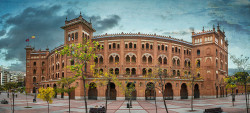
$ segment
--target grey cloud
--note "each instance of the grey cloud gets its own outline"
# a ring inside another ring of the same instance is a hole
[[[78,17],[79,13],[76,14],[73,10],[69,9],[64,12],[63,11],[63,15],[58,13],[62,10],[62,6],[59,5],[49,6],[30,7],[26,8],[20,13],[16,15],[8,15],[3,23],[2,31],[0,28],[0,34],[3,38],[0,39],[0,50],[6,48],[7,52],[4,56],[5,60],[16,60],[22,63],[12,64],[11,68],[14,70],[21,70],[20,66],[25,68],[25,49],[24,49],[27,44],[24,40],[31,36],[35,35],[37,39],[30,39],[30,45],[35,46],[36,49],[44,49],[48,46],[51,50],[52,49],[62,44],[64,40],[64,35],[63,30],[59,28],[64,25],[65,18],[68,17],[68,20]],[[102,19],[98,14],[92,22],[94,26],[98,24],[99,26],[95,27],[97,31],[102,32],[113,27],[117,26],[120,19],[119,15],[112,15],[107,18]],[[83,18],[89,19],[90,17],[83,14]],[[10,28],[8,31],[4,31],[4,29],[7,29]]]
[[[186,35],[190,33],[191,32],[183,31],[176,31],[178,32],[172,31],[174,32],[163,32],[164,35]]]

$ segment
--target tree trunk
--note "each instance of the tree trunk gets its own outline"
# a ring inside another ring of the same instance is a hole
[[[193,102],[194,90],[193,92],[194,88],[193,90],[194,86],[193,88],[194,84],[192,82],[192,90],[191,103],[191,111],[193,111]]]
[[[234,96],[234,92],[232,88],[232,103],[234,107],[234,101],[235,97]]]
[[[161,83],[162,95],[165,109],[166,111],[166,113],[168,113],[167,105],[166,104],[164,92],[164,88],[162,87],[164,87],[162,79],[162,77],[160,75]]]
[[[84,95],[85,107],[85,113],[88,113],[87,105],[86,94],[86,88],[85,84],[86,80],[82,77],[83,78],[84,90]]]
[[[129,113],[131,113],[130,108],[131,104],[130,106],[130,99],[128,100],[129,108]]]
[[[13,94],[13,113],[14,113],[14,92]]]
[[[69,101],[69,113],[70,113],[70,92],[68,93],[69,99],[68,97]]]
[[[154,93],[155,97],[155,101],[156,113],[157,113],[157,109],[156,96],[156,89],[155,91],[155,95]]]

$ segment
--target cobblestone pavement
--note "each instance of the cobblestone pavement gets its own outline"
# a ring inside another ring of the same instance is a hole
[[[245,100],[244,95],[237,95],[236,98],[235,106],[234,107],[232,106],[231,97],[226,97],[214,99],[195,99],[193,104],[196,111],[191,113],[203,113],[204,109],[217,107],[221,107],[225,113],[245,113],[246,111]],[[31,102],[33,101],[34,96],[27,95],[28,105],[33,108],[25,108],[27,105],[26,96],[22,94],[18,94],[18,96],[15,100],[15,113],[46,113],[47,111],[47,107],[48,107],[46,102],[39,99],[38,98],[36,103]],[[131,108],[131,113],[156,113],[155,109],[156,109],[154,100],[150,101],[142,100],[136,100],[138,101],[133,101],[132,106],[133,104],[133,108]],[[190,108],[190,100],[167,100],[167,106],[169,110],[170,113],[184,113],[189,112]],[[108,113],[129,113],[128,108],[126,108],[127,101],[122,101],[116,100],[118,101],[108,101]],[[68,111],[68,100],[66,99],[54,99],[53,103],[51,104],[50,105],[50,113],[67,113]],[[71,112],[73,113],[77,113],[79,112],[84,113],[85,111],[84,101],[82,100],[71,100]],[[98,105],[99,106],[104,106],[106,101],[102,100],[88,100],[88,108],[94,107]],[[11,104],[9,103],[10,104],[0,104],[0,113],[11,113]],[[157,105],[158,113],[165,113],[165,110],[164,106],[163,101],[157,101]],[[6,99],[10,102],[10,99],[8,98],[6,93],[2,93],[0,96],[0,100]]]

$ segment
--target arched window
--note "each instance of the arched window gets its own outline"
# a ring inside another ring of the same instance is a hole
[[[100,69],[99,71],[99,75],[100,73],[102,76],[103,72],[103,69]]]
[[[130,62],[130,58],[128,54],[126,57],[126,62]]]
[[[68,40],[69,42],[71,38],[70,37],[70,33],[68,36]]]
[[[34,69],[33,72],[33,74],[36,74],[36,69]]]
[[[143,68],[142,70],[142,74],[145,75],[146,75],[146,68]]]
[[[117,44],[117,48],[119,49],[120,48],[120,44]]]
[[[64,61],[62,64],[62,68],[64,68]]]
[[[197,55],[200,55],[200,50],[198,48],[197,52]]]
[[[149,45],[150,44],[146,43],[146,49],[149,49]]]
[[[119,68],[116,68],[115,71],[115,75],[119,75]]]
[[[144,49],[144,44],[142,44],[142,49]]]
[[[62,77],[64,77],[64,72],[62,72]]]
[[[152,57],[150,55],[148,58],[148,63],[151,64],[152,62]]]
[[[136,44],[134,44],[134,48],[136,48]]]
[[[36,62],[34,62],[33,65],[36,66]]]
[[[102,55],[99,59],[99,63],[102,64],[103,63],[103,59]]]
[[[113,74],[113,68],[110,68],[109,70],[110,74]]]
[[[146,63],[146,58],[147,60],[146,56],[143,56],[142,61],[143,59],[143,63]]]
[[[72,33],[71,41],[72,40],[73,42],[74,38],[74,33]]]
[[[43,66],[45,66],[45,62],[43,60],[42,65]]]
[[[78,40],[78,32],[76,32],[75,35],[75,40]]]
[[[109,44],[109,49],[111,49],[111,44]]]
[[[185,67],[187,67],[187,61],[186,59],[184,63]]]
[[[114,42],[113,44],[113,48],[116,48],[116,44]]]
[[[129,43],[129,48],[132,48],[132,42]]]
[[[46,80],[44,79],[46,78],[42,77],[42,81]]]
[[[130,75],[130,69],[128,68],[126,68],[126,75]]]
[[[180,76],[180,71],[178,69],[177,73],[177,76]]]
[[[197,60],[197,68],[200,68],[200,60]]]
[[[164,50],[164,45],[161,45],[161,50]]]
[[[174,59],[172,60],[174,67],[176,64],[176,60]]]
[[[98,59],[97,56],[94,60],[95,63],[98,63]]]
[[[176,74],[176,71],[174,69],[173,71],[173,76],[177,75]]]
[[[165,61],[162,63],[167,64],[167,58],[165,56],[163,61]]]
[[[128,44],[125,44],[125,48],[128,48]]]
[[[151,76],[152,72],[152,69],[150,69],[152,68],[148,69],[148,74],[150,74]]]
[[[132,75],[136,75],[136,69],[134,68],[132,68]]]
[[[177,62],[177,65],[180,66],[180,60],[178,58]]]
[[[109,59],[109,63],[113,63],[113,56],[110,56]]]
[[[150,48],[151,49],[153,49],[153,45],[151,43]]]
[[[115,58],[115,62],[118,63],[119,61],[119,59],[118,54]]]
[[[160,45],[158,45],[158,50],[160,50]]]
[[[165,46],[165,51],[167,51],[167,46]]]
[[[191,67],[191,64],[189,60],[188,63],[188,67]]]
[[[160,56],[158,59],[159,64],[162,64],[162,58]]]
[[[36,77],[33,77],[33,83],[36,83]]]
[[[177,52],[177,47],[175,47],[175,52]]]
[[[136,62],[136,58],[133,54],[132,58],[132,62],[135,63]]]

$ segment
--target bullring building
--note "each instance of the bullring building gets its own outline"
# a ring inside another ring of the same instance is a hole
[[[166,99],[185,99],[190,98],[192,91],[188,84],[190,80],[185,78],[186,74],[190,74],[192,69],[196,67],[200,68],[197,74],[203,78],[195,82],[194,93],[195,98],[210,98],[223,97],[226,93],[225,83],[223,85],[223,77],[228,76],[228,44],[225,38],[225,32],[220,30],[220,26],[215,27],[211,30],[205,31],[203,28],[202,32],[192,32],[192,42],[189,42],[168,36],[163,36],[154,34],[134,33],[128,33],[106,34],[94,36],[95,29],[92,27],[92,23],[88,22],[80,15],[79,17],[74,19],[65,21],[65,25],[61,27],[64,31],[64,44],[61,45],[52,50],[36,50],[30,46],[26,46],[26,88],[28,92],[33,93],[37,92],[37,88],[42,87],[59,87],[57,83],[62,77],[69,77],[75,75],[65,66],[74,65],[70,57],[65,55],[60,55],[55,51],[60,51],[66,45],[74,43],[83,43],[83,39],[90,39],[93,41],[98,41],[102,49],[96,51],[97,58],[89,63],[96,63],[96,72],[109,72],[115,74],[126,88],[126,84],[132,84],[136,90],[132,93],[133,99],[161,99],[162,93],[166,96]],[[162,78],[165,80],[164,91],[165,92],[160,92],[147,86],[153,85],[160,86],[157,82],[148,81],[143,75],[151,72],[156,67],[160,67],[163,71],[163,73],[168,73],[171,77]],[[87,87],[87,95],[88,99],[104,99],[107,91],[107,85],[98,85],[95,87]],[[60,98],[83,99],[84,93],[82,80],[76,80],[73,84],[78,86],[73,92],[72,90],[70,97],[65,93],[57,93],[55,97]],[[127,96],[121,90],[118,85],[113,82],[111,82],[110,92],[112,100],[124,100]],[[94,79],[90,74],[87,78],[87,84],[91,85],[96,84],[93,80]],[[131,75],[128,83],[123,76],[127,74]],[[90,72],[90,68],[87,64],[87,71]]]

